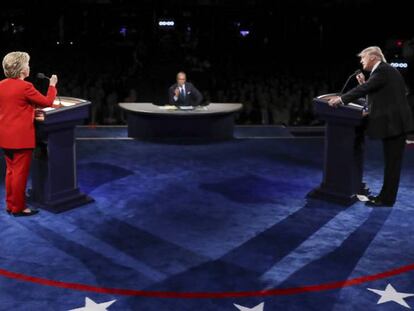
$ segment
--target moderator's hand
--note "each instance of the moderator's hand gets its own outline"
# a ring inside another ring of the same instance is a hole
[[[175,91],[175,97],[179,97],[180,90],[178,89],[180,88],[176,88]]]
[[[50,86],[54,86],[55,87],[58,81],[57,75],[52,75],[50,79],[50,83],[49,84]]]
[[[341,103],[342,105],[342,101],[340,96],[335,96],[328,100],[328,102],[329,106],[336,107],[340,105]]]
[[[365,83],[365,77],[363,73],[359,73],[356,77],[358,81],[358,82],[360,85],[364,83]]]
[[[56,109],[64,107],[62,104],[54,104],[53,103],[52,108],[56,108]]]

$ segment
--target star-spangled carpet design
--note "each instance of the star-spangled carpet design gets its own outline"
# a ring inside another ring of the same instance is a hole
[[[95,199],[94,203],[59,214],[44,211],[33,217],[15,218],[0,212],[0,310],[72,310],[149,311],[326,310],[403,310],[414,307],[414,207],[413,198],[414,176],[414,148],[407,145],[398,200],[393,208],[370,209],[360,202],[348,207],[315,200],[306,200],[305,195],[322,181],[323,139],[284,137],[245,138],[215,143],[146,142],[113,138],[126,136],[125,129],[82,129],[77,142],[78,180],[80,188]],[[382,151],[380,142],[368,140],[366,148],[365,181],[375,194],[382,184]],[[1,156],[0,208],[4,209],[4,160]]]

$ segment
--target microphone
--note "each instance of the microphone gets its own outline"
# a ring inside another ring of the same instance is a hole
[[[359,68],[358,70],[357,70],[348,77],[340,92],[340,94],[343,94],[343,92],[350,81],[350,80],[352,77],[357,75],[362,72]]]
[[[43,73],[37,73],[37,78],[42,79],[49,79],[50,81],[50,77],[47,76]]]

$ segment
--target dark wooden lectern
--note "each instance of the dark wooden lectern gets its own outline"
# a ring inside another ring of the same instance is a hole
[[[62,212],[93,201],[93,199],[80,192],[77,184],[76,171],[76,153],[75,126],[82,123],[84,119],[88,118],[90,102],[85,100],[68,97],[61,97],[54,103],[62,103],[64,107],[56,109],[47,109],[43,111],[44,115],[44,121],[36,121],[36,126],[37,146],[34,153],[34,159],[32,165],[32,187],[29,191],[28,201],[33,205],[56,213]]]
[[[323,179],[321,185],[309,193],[308,197],[330,201],[345,205],[350,205],[358,200],[356,194],[368,194],[368,190],[362,181],[363,171],[364,149],[364,127],[365,119],[362,112],[363,106],[352,103],[335,108],[328,105],[328,99],[337,94],[326,94],[313,99],[315,111],[319,118],[326,121],[324,158]]]

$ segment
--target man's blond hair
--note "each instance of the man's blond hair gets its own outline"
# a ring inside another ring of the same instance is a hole
[[[365,55],[373,55],[383,62],[386,62],[386,60],[383,54],[381,49],[377,46],[370,46],[361,51],[358,55],[359,57],[363,57]]]
[[[2,64],[5,76],[8,78],[20,78],[21,73],[30,60],[30,58],[29,53],[16,51],[17,52],[11,52],[6,55],[3,59]]]

